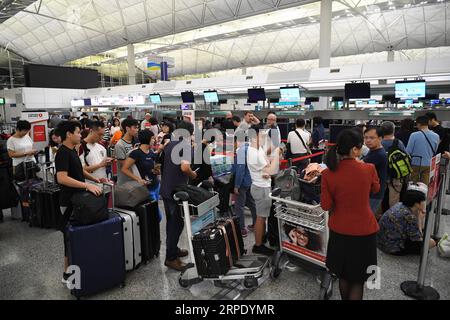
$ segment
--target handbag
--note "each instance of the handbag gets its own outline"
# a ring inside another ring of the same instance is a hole
[[[443,235],[437,246],[438,247],[438,251],[441,257],[445,257],[450,258],[450,238],[448,234],[447,233]]]
[[[149,194],[148,187],[136,181],[130,181],[123,184],[116,186],[114,192],[115,201],[115,205],[118,207],[133,208],[137,206],[150,199]]]
[[[104,221],[108,219],[107,203],[105,198],[103,196],[99,197],[96,196],[90,192],[84,191],[75,193],[71,198],[72,207],[71,224],[74,226],[81,226],[90,225]]]

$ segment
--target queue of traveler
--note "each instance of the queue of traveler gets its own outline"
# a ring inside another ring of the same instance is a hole
[[[410,181],[428,183],[431,158],[439,152],[450,159],[448,131],[442,128],[432,112],[415,120],[418,132],[412,132],[411,121],[403,120],[400,132],[395,134],[395,124],[386,121],[379,127],[360,127],[342,132],[325,157],[326,170],[322,172],[321,207],[330,212],[330,235],[327,253],[327,267],[339,277],[342,299],[362,299],[364,282],[368,279],[367,267],[377,264],[377,247],[387,253],[397,255],[418,254],[422,245],[426,195],[419,189],[407,190],[407,180],[392,171],[390,156],[396,150],[399,160],[403,156],[411,159]],[[111,180],[111,162],[118,160],[117,183],[120,185],[128,181],[135,181],[148,187],[150,199],[163,201],[166,220],[166,245],[165,266],[181,272],[187,265],[180,259],[188,255],[187,250],[177,247],[184,225],[179,205],[173,198],[174,188],[180,185],[214,179],[210,164],[204,162],[195,169],[191,155],[183,153],[181,163],[175,163],[171,156],[173,151],[184,147],[192,149],[193,123],[186,121],[166,121],[160,124],[148,113],[141,122],[130,117],[122,119],[118,113],[109,123],[104,117],[95,116],[91,120],[84,113],[80,120],[59,121],[50,134],[50,150],[55,163],[57,181],[61,186],[61,207],[66,216],[61,231],[65,234],[70,213],[70,197],[76,192],[86,190],[98,196],[102,193],[100,184]],[[229,194],[221,194],[221,200],[235,195],[234,208],[244,237],[252,230],[256,240],[251,252],[271,256],[275,251],[265,245],[267,222],[272,205],[269,195],[282,158],[300,158],[310,156],[316,150],[323,148],[325,140],[325,129],[321,118],[314,118],[313,133],[307,132],[305,119],[296,119],[296,129],[288,134],[286,150],[283,150],[276,114],[268,113],[266,126],[249,110],[242,119],[229,112],[224,119],[203,120],[203,130],[217,128],[223,135],[220,139],[226,141],[226,131],[232,129],[235,135],[233,177],[229,186],[219,186]],[[27,121],[18,121],[16,133],[7,141],[8,154],[13,160],[13,168],[36,155],[29,133],[31,126]],[[218,153],[225,150],[215,141],[204,140],[201,147]],[[253,224],[245,226],[244,207],[249,207]],[[293,164],[300,173],[310,161],[306,159]],[[190,138],[179,136],[175,129],[182,129],[190,134]],[[114,146],[114,156],[107,153]],[[64,270],[63,277],[66,281],[69,276]],[[63,245],[67,248],[66,234]],[[429,247],[436,246],[432,239]],[[223,207],[230,206],[226,200]],[[64,262],[67,269],[67,254]],[[364,147],[368,150],[363,157]],[[241,134],[246,139],[238,139]]]

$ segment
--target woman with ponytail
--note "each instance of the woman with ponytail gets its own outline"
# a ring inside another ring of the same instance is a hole
[[[330,212],[329,225],[330,233],[329,238],[326,264],[328,269],[339,278],[340,293],[343,300],[362,300],[363,296],[364,284],[373,273],[369,267],[377,265],[376,234],[380,228],[370,208],[369,197],[370,193],[377,193],[380,189],[380,183],[375,167],[371,164],[367,164],[357,160],[361,155],[363,143],[363,136],[358,130],[349,129],[343,131],[338,137],[336,146],[332,147],[327,154],[325,163],[329,166],[322,174],[321,197],[321,207]]]

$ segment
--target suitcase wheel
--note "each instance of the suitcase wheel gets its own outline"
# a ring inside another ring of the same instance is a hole
[[[249,279],[245,279],[243,282],[244,287],[248,289],[256,288],[258,285],[258,280],[255,278],[247,278]]]
[[[179,279],[179,283],[182,288],[188,289],[190,286],[189,282],[186,280],[185,280],[180,277]]]

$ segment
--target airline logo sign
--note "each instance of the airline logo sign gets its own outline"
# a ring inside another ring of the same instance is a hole
[[[32,123],[47,121],[49,118],[49,114],[46,112],[38,112],[34,113],[23,113],[22,116],[22,120],[26,120]]]

